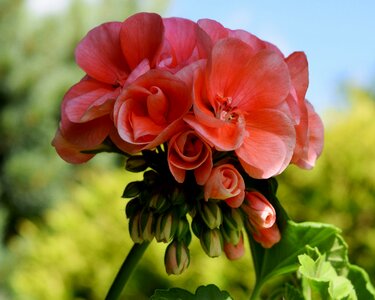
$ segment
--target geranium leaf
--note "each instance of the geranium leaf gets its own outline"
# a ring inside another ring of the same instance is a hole
[[[315,246],[322,253],[328,252],[332,247],[336,240],[336,236],[339,232],[339,229],[333,226],[319,223],[308,222],[302,223],[296,223],[290,220],[288,220],[282,232],[282,237],[281,241],[270,249],[265,249],[252,239],[251,233],[249,235],[250,243],[252,250],[253,260],[257,262],[256,267],[257,283],[255,289],[259,290],[262,285],[269,279],[275,276],[296,271],[299,267],[298,256],[307,252],[307,246],[314,248]]]
[[[347,277],[351,282],[354,287],[356,293],[359,300],[374,299],[375,299],[375,289],[373,285],[371,283],[368,275],[365,270],[358,266],[349,264],[349,272],[347,276]]]
[[[215,300],[233,300],[227,291],[222,291],[217,287],[212,284],[205,286],[201,286],[197,288],[195,295],[183,289],[177,288],[173,288],[166,290],[156,290],[153,296],[151,296],[150,300],[208,300],[206,299]]]

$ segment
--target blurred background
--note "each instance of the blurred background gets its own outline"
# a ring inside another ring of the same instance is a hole
[[[375,279],[375,37],[373,33],[375,2],[368,0],[356,5],[348,1],[335,2],[317,1],[297,5],[287,1],[270,1],[264,2],[240,1],[230,4],[226,1],[109,0],[75,1],[0,0],[0,287],[0,299],[103,299],[106,292],[131,245],[124,213],[125,200],[120,198],[125,184],[136,177],[124,172],[122,159],[113,155],[101,154],[85,165],[71,166],[59,158],[50,144],[58,124],[61,99],[68,88],[82,77],[84,73],[74,64],[74,48],[87,31],[105,21],[122,20],[133,13],[141,11],[153,11],[165,16],[185,17],[195,21],[200,18],[213,18],[232,29],[243,28],[279,46],[286,56],[297,50],[306,52],[310,68],[310,85],[308,97],[321,115],[326,127],[325,149],[314,170],[305,171],[292,166],[279,178],[279,198],[292,218],[297,221],[318,221],[331,223],[340,227],[348,244],[351,261],[364,267]],[[235,299],[245,299],[253,280],[249,253],[238,262],[229,262],[223,257],[213,259],[207,258],[193,238],[190,268],[180,277],[169,277],[164,273],[163,258],[165,246],[153,243],[131,281],[124,299],[148,299],[155,289],[173,286],[187,287],[193,292],[198,285],[214,283],[231,293]]]

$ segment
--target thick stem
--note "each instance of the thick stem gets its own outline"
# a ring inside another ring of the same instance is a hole
[[[134,244],[132,248],[125,259],[110,288],[105,299],[106,300],[114,300],[118,299],[133,271],[137,265],[143,255],[149,244],[149,242],[144,242],[141,244]]]

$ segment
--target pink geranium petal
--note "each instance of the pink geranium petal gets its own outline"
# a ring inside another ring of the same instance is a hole
[[[161,48],[164,32],[164,28],[162,19],[158,14],[152,13],[138,13],[126,19],[122,24],[120,36],[122,50],[127,62],[131,69],[134,69],[146,58],[152,66],[155,59]]]
[[[314,110],[311,104],[306,101],[308,112],[308,140],[307,153],[306,157],[295,163],[302,168],[307,169],[311,169],[315,164],[316,160],[320,155],[323,149],[324,139],[324,127],[322,121],[319,116]]]
[[[68,142],[62,135],[60,130],[58,130],[52,142],[52,144],[55,148],[60,157],[66,161],[66,162],[76,164],[83,163],[91,159],[95,154],[86,154],[79,152],[84,149],[82,149]]]
[[[228,30],[222,25],[218,22],[214,20],[208,19],[199,19],[197,23],[209,36],[211,38],[212,44],[214,44],[219,40],[228,37]]]
[[[286,63],[287,63],[292,83],[295,88],[297,95],[298,99],[305,99],[305,97],[309,82],[308,75],[308,64],[306,56],[303,52],[294,52],[285,59]]]
[[[108,114],[112,111],[115,100],[119,93],[119,89],[107,84],[102,83],[93,79],[88,79],[81,81],[72,87],[67,93],[63,101],[63,110],[69,120],[77,123],[86,122],[91,120]]]
[[[89,75],[99,81],[110,84],[119,84],[125,81],[128,74],[129,69],[122,53],[119,36],[120,36],[121,22],[110,22],[101,25],[91,30],[82,40],[77,47],[75,53],[77,64]]]
[[[238,74],[239,78],[237,81],[238,86],[233,87],[233,105],[236,105],[240,110],[247,111],[259,107],[265,108],[267,107],[272,108],[277,107],[284,102],[290,90],[290,80],[287,66],[282,58],[276,53],[268,50],[264,50],[259,52],[246,62],[240,74]]]
[[[208,86],[208,99],[216,111],[216,97],[232,97],[234,102],[238,100],[233,98],[237,95],[238,91],[244,88],[243,85],[242,74],[246,65],[248,60],[254,55],[253,51],[251,47],[238,39],[228,38],[216,43],[212,51],[211,57],[208,61],[208,76],[207,80]]]
[[[173,17],[163,19],[165,30],[165,39],[168,41],[170,49],[169,49],[171,57],[171,63],[168,67],[172,68],[185,66],[192,55],[197,43],[197,32],[198,28],[196,23],[186,19]]]
[[[295,144],[295,132],[292,121],[284,114],[277,110],[265,109],[252,112],[247,116],[247,130],[249,134],[245,139],[241,147],[235,151],[238,156],[241,163],[247,173],[254,178],[268,178],[276,175],[282,172],[290,162]]]
[[[110,131],[113,124],[109,117],[110,116],[105,116],[83,123],[74,123],[62,117],[60,129],[62,134],[67,141],[72,144],[77,145],[77,147],[88,150],[89,149],[94,149],[103,142],[108,135]]]

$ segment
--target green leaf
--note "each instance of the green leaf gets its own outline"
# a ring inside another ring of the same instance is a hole
[[[200,286],[196,291],[196,296],[195,300],[204,300],[208,299],[221,300],[232,300],[232,299],[228,292],[224,291],[220,291],[219,288],[212,284],[211,285],[205,286]]]
[[[305,300],[301,292],[295,287],[289,284],[286,284],[285,289],[285,294],[283,299],[288,300]]]
[[[306,299],[347,299],[356,300],[357,298],[355,294],[353,286],[349,280],[343,276],[339,276],[330,262],[326,260],[326,255],[321,255],[315,260],[305,254],[298,257],[301,264],[299,271],[302,276],[303,292]]]
[[[215,300],[233,300],[227,291],[222,291],[217,287],[212,284],[207,286],[201,286],[197,288],[195,295],[194,295],[187,291],[183,289],[177,288],[173,288],[166,290],[156,290],[153,296],[151,296],[150,300],[208,300],[206,299]]]
[[[286,274],[297,270],[299,266],[298,259],[298,255],[303,254],[307,251],[307,245],[318,248],[320,252],[327,252],[331,249],[335,242],[339,229],[333,226],[319,223],[307,222],[298,224],[290,220],[288,220],[282,233],[282,237],[281,241],[270,249],[265,249],[251,238],[251,234],[249,234],[253,256],[253,260],[257,262],[257,285],[260,286],[264,284],[267,280],[277,275]]]
[[[347,277],[352,283],[356,292],[358,300],[360,300],[375,299],[375,289],[373,285],[371,283],[368,275],[365,271],[365,270],[358,266],[349,264],[349,272],[347,276]]]
[[[165,290],[160,289],[156,290],[154,294],[151,296],[150,300],[194,300],[195,296],[189,292],[183,289],[177,288],[173,288]]]

